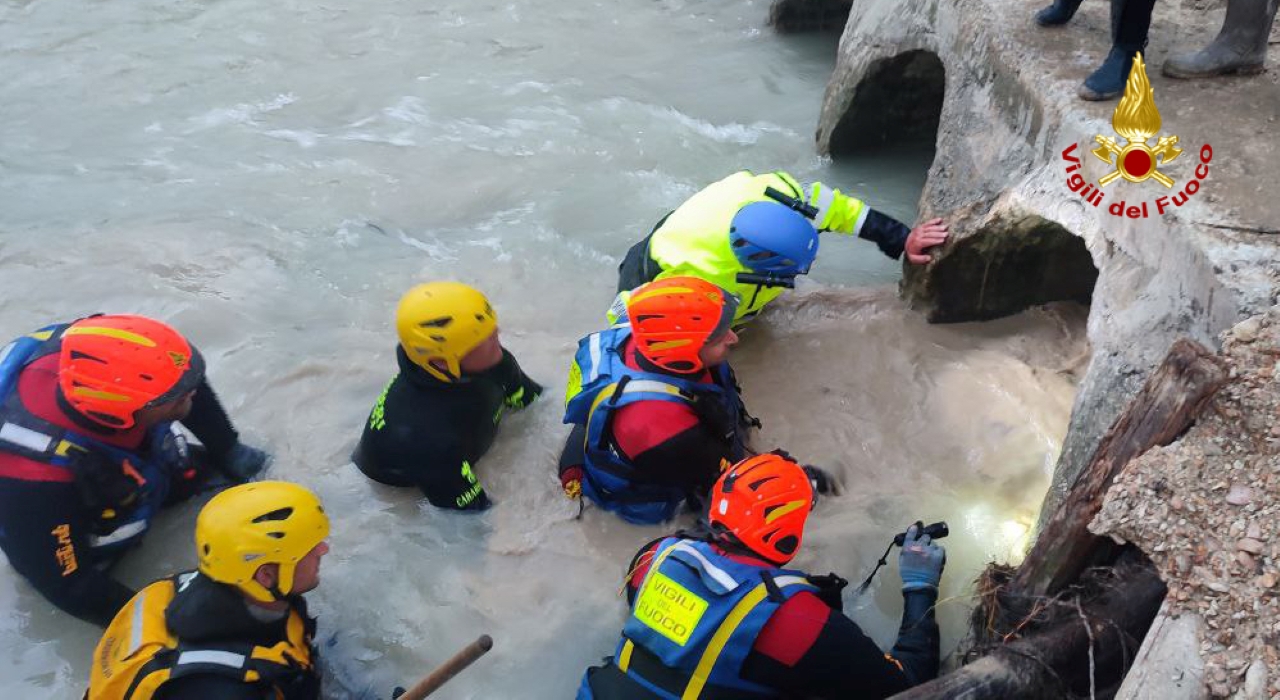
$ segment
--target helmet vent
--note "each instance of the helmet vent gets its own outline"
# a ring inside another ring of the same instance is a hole
[[[282,539],[285,537],[285,533],[276,531],[267,533],[268,536],[274,539]]]
[[[453,319],[450,315],[444,317],[440,317],[422,322],[418,325],[421,327],[428,328],[446,328],[452,323]]]
[[[252,523],[259,523],[271,521],[282,521],[287,519],[293,514],[293,507],[285,507],[259,516],[253,519]],[[273,536],[283,536],[283,533],[269,533]]]
[[[788,535],[788,536],[781,538],[777,543],[773,545],[776,549],[784,554],[789,555],[794,553],[798,545],[798,538],[792,535]]]
[[[777,478],[773,476],[768,476],[768,477],[755,481],[749,483],[748,488],[753,491],[759,490],[761,486]]]
[[[154,381],[154,377],[150,374],[140,373],[139,376],[142,379],[146,381]]]
[[[95,411],[84,411],[85,415],[89,416],[111,427],[124,427],[125,421],[121,420],[119,417],[104,413]]]
[[[103,359],[90,355],[80,351],[72,350],[70,354],[70,358],[72,361],[79,360],[87,360],[103,364],[107,364]]]

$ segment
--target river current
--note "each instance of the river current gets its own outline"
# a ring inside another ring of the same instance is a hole
[[[560,423],[565,373],[578,337],[602,326],[621,254],[662,215],[704,185],[739,169],[782,170],[835,185],[904,220],[912,221],[931,155],[911,150],[836,164],[814,155],[812,134],[837,45],[834,37],[779,37],[765,27],[766,2],[731,0],[461,2],[176,0],[0,0],[0,322],[3,338],[97,311],[155,315],[183,330],[204,351],[215,387],[247,441],[275,453],[271,477],[300,481],[319,492],[333,518],[332,545],[314,601],[334,697],[387,697],[394,683],[407,685],[482,632],[494,635],[495,650],[439,693],[442,698],[571,698],[583,668],[611,652],[626,611],[617,586],[636,547],[672,528],[635,528],[588,507],[583,518],[560,493],[553,466],[568,429]],[[1016,558],[1048,482],[1087,352],[1083,308],[1060,305],[985,324],[930,326],[895,297],[900,267],[866,242],[825,235],[815,273],[748,332],[734,360],[751,411],[765,422],[755,447],[781,447],[840,476],[845,493],[822,501],[811,519],[798,567],[862,580],[893,534],[915,519],[950,521],[949,556],[939,609],[945,651],[955,645],[969,607],[970,581],[987,560]],[[476,469],[498,506],[479,517],[436,511],[414,492],[371,484],[347,460],[371,404],[394,370],[392,313],[397,298],[414,283],[449,277],[484,289],[498,310],[505,343],[548,391],[533,408],[507,417],[496,445]],[[0,562],[0,698],[79,698],[99,630],[54,610]],[[116,573],[133,586],[193,565],[194,502],[167,512]],[[865,596],[845,595],[846,610],[883,646],[891,645],[901,608],[895,558]]]

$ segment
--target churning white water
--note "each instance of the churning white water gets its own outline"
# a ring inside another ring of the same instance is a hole
[[[834,165],[813,155],[812,136],[835,38],[782,38],[763,28],[766,3],[720,0],[461,2],[249,0],[0,0],[0,331],[6,339],[47,323],[97,311],[154,314],[186,332],[207,355],[213,381],[245,438],[275,453],[271,477],[300,481],[320,493],[335,522],[321,588],[312,596],[333,673],[332,698],[412,681],[483,631],[495,636],[495,650],[438,694],[445,698],[569,698],[584,667],[610,652],[624,616],[618,583],[633,550],[664,529],[639,529],[588,508],[582,521],[559,491],[553,467],[567,429],[560,422],[564,376],[577,338],[601,326],[621,253],[682,198],[736,169],[782,169],[856,192],[884,211],[911,220],[929,157],[914,155]],[[1037,508],[1065,428],[1084,342],[1082,309],[1064,306],[987,324],[930,327],[895,299],[896,266],[868,243],[827,236],[813,279],[749,332],[735,360],[749,406],[765,422],[755,447],[779,447],[840,474],[846,493],[819,504],[797,566],[860,580],[893,534],[915,519],[951,521],[941,617],[948,649],[962,627],[969,581],[986,560],[1011,556]],[[507,417],[497,444],[477,469],[498,507],[481,516],[436,512],[413,492],[372,485],[346,461],[371,403],[394,370],[391,313],[398,296],[415,282],[462,279],[487,291],[499,311],[505,343],[549,390],[532,409]],[[97,629],[53,610],[7,567],[0,564],[0,698],[77,698],[83,690]],[[168,512],[117,573],[136,586],[195,563],[190,536],[197,503]],[[892,563],[865,597],[846,596],[847,609],[880,643],[891,644],[901,607]]]

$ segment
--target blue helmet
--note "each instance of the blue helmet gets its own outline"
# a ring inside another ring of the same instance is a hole
[[[741,264],[757,274],[792,276],[807,273],[818,252],[819,232],[805,216],[782,204],[770,201],[758,201],[743,206],[732,219],[730,230],[731,247]]]

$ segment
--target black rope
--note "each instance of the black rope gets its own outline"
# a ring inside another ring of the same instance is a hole
[[[869,587],[878,570],[887,564],[887,558],[889,553],[894,545],[892,541],[879,559],[874,569],[858,589],[857,595],[863,594]]]

